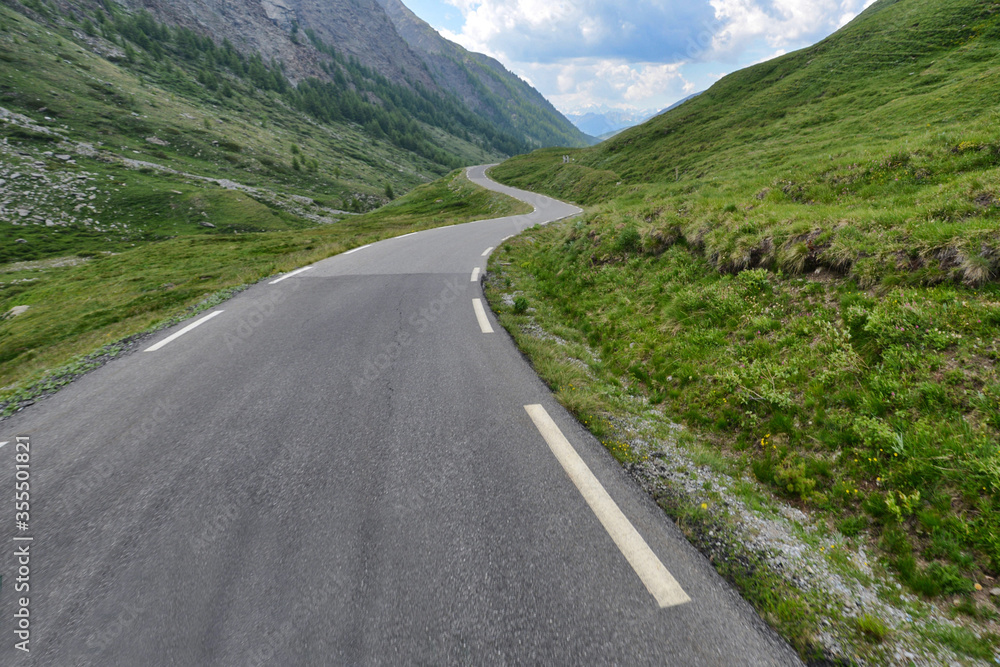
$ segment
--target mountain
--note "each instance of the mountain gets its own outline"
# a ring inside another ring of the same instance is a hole
[[[442,88],[455,94],[470,108],[502,127],[509,127],[536,146],[560,145],[565,146],[585,146],[593,143],[592,139],[577,129],[537,91],[494,59],[481,54],[471,52],[444,38],[429,25],[414,14],[399,0],[378,0],[402,37],[427,65],[434,79]]]
[[[544,97],[493,59],[471,53],[443,38],[396,0],[132,0],[123,0],[123,5],[133,14],[147,10],[155,20],[170,26],[180,26],[210,37],[220,44],[226,41],[248,58],[258,53],[264,63],[277,63],[293,86],[311,78],[323,81],[334,79],[337,71],[334,53],[348,62],[354,61],[397,86],[442,96],[455,96],[471,111],[492,123],[496,132],[507,135],[513,143],[507,147],[514,152],[555,145],[584,146],[591,143],[551,106]],[[64,0],[55,0],[64,3],[63,11],[96,10],[102,6],[100,0],[83,0],[69,4]]]
[[[341,220],[348,214],[368,211],[461,165],[497,161],[528,146],[527,141],[500,130],[448,94],[428,85],[394,82],[322,42],[313,29],[302,37],[318,55],[316,69],[325,77],[303,77],[293,84],[291,70],[254,52],[247,56],[224,37],[218,41],[186,27],[160,22],[146,10],[130,12],[110,2],[107,9],[59,8],[29,0],[26,4],[0,6],[0,263],[124,251],[177,237],[246,234],[250,232],[300,230]]]
[[[334,47],[340,53],[376,71],[394,83],[409,83],[435,87],[422,61],[397,34],[392,24],[375,0],[199,0],[124,0],[106,3],[101,0],[58,0],[64,12],[92,12],[105,7],[122,7],[131,15],[146,10],[158,21],[167,25],[185,27],[200,35],[209,36],[218,43],[228,40],[243,55],[259,54],[265,63],[279,62],[292,84],[310,76],[325,77],[321,64],[326,59],[302,33],[311,28],[321,41]]]
[[[53,5],[38,5],[37,0],[13,4],[42,19],[54,8],[62,21],[91,26],[85,32],[101,53],[124,55],[132,65],[138,52],[140,65],[157,65],[165,71],[179,62],[196,67],[199,84],[230,90],[231,76],[249,78],[257,88],[277,93],[286,103],[324,123],[353,123],[374,139],[382,139],[440,165],[439,174],[468,162],[472,154],[510,156],[544,146],[585,146],[593,142],[577,130],[536,91],[488,57],[472,54],[445,40],[400,5],[387,4],[400,28],[377,0],[123,0],[123,4],[101,0],[52,0]],[[402,29],[413,41],[413,47],[399,34]]]
[[[656,114],[656,110],[641,110],[598,107],[588,107],[573,113],[566,114],[567,118],[581,131],[593,137],[604,138],[644,122]]]

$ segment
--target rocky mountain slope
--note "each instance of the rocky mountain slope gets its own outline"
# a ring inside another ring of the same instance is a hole
[[[328,48],[388,79],[393,84],[455,97],[518,141],[525,150],[545,146],[584,146],[591,142],[545,100],[543,96],[492,59],[468,51],[444,39],[399,3],[379,0],[161,0],[123,0],[114,4],[132,13],[147,11],[158,21],[170,26],[181,26],[219,42],[228,41],[247,58],[259,53],[263,63],[277,62],[293,86],[311,77],[325,82],[336,75]],[[102,7],[100,0],[57,0],[64,12],[92,13]]]
[[[536,90],[508,70],[499,61],[484,55],[470,52],[459,45],[445,39],[429,25],[414,14],[399,0],[378,0],[401,36],[428,66],[435,80],[443,88],[454,93],[470,108],[487,116],[491,121],[527,137],[533,145],[542,146],[553,143],[568,146],[581,146],[592,143],[592,139],[575,127]]]

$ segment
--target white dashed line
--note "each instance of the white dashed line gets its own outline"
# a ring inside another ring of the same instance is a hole
[[[483,252],[481,256],[484,257],[488,255],[494,248],[495,247],[489,247]]]
[[[371,246],[373,244],[367,244],[342,253],[344,255],[352,254],[353,253],[367,248]]]
[[[524,406],[531,419],[568,475],[602,524],[661,608],[674,606],[690,602],[690,598],[662,563],[590,470],[542,406],[536,404]]]
[[[418,233],[419,232],[413,232],[397,237],[395,237],[399,239],[414,235]]]
[[[471,282],[477,282],[479,279],[480,273],[480,269],[479,267],[475,267],[472,272],[471,277]]]
[[[147,352],[152,352],[157,350],[183,335],[225,311],[221,310],[217,310],[189,325],[184,328],[145,350]]]
[[[481,299],[473,299],[473,305],[479,325],[481,329],[482,333],[493,333],[494,331],[487,317]]]
[[[1,448],[7,444],[8,444],[9,441],[3,441],[5,442],[0,442],[0,448]]]
[[[314,268],[313,266],[308,266],[293,271],[282,276],[268,283],[270,285],[278,283],[286,279],[294,276],[301,273]]]

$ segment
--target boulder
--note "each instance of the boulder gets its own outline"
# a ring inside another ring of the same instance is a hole
[[[1,319],[5,319],[4,320],[12,318],[24,313],[31,307],[27,305],[21,305],[19,306],[15,306],[6,312]]]

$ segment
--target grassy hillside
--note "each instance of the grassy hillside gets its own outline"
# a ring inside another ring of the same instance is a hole
[[[50,23],[41,24],[0,5],[0,180],[0,262],[39,259],[67,254],[119,251],[137,244],[182,235],[200,235],[301,228],[334,222],[349,212],[367,211],[388,201],[387,193],[402,193],[447,171],[444,166],[367,134],[363,127],[347,122],[323,123],[291,106],[274,91],[232,75],[210,84],[199,83],[201,61],[172,63],[169,58],[157,61],[137,47],[94,37],[49,13]],[[498,155],[428,128],[437,143],[459,162],[477,162]]]
[[[727,76],[705,93],[670,112],[591,149],[569,153],[574,161],[563,166],[562,151],[539,152],[507,163],[493,172],[501,179],[591,204],[613,199],[628,206],[627,217],[645,237],[660,229],[697,247],[723,272],[761,266],[796,273],[822,266],[871,286],[892,273],[892,281],[927,284],[954,279],[980,285],[1000,272],[1000,185],[995,167],[1000,166],[996,101],[1000,95],[997,58],[1000,53],[998,3],[969,0],[950,2],[882,1],[872,6],[845,29],[812,47]]]
[[[899,581],[879,593],[917,618],[912,596],[954,617],[959,630],[930,629],[925,610],[917,620],[830,610],[828,601],[789,590],[776,595],[753,574],[734,575],[751,601],[810,658],[824,646],[819,638],[835,627],[857,658],[890,662],[891,641],[909,642],[907,628],[921,624],[922,637],[967,659],[991,660],[998,645],[995,597],[988,595],[1000,575],[1000,2],[880,0],[844,29],[817,45],[726,77],[698,98],[594,148],[538,152],[511,160],[491,171],[501,181],[590,205],[584,217],[509,242],[491,260],[490,300],[562,400],[634,471],[648,469],[651,452],[626,435],[623,425],[651,420],[676,422],[697,436],[698,456],[737,478],[752,477],[785,501],[810,512],[825,537],[814,545],[821,560],[856,582]],[[678,505],[675,492],[661,502],[698,536],[740,519],[709,485]],[[556,345],[532,334],[540,326],[562,341]],[[664,426],[659,433],[669,442],[677,435]]]

